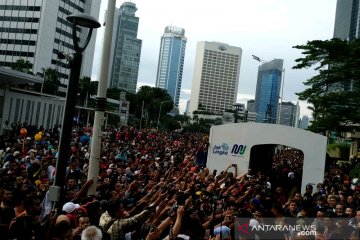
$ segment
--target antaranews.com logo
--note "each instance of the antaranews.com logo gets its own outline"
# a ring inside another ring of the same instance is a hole
[[[244,218],[236,218],[235,223],[235,239],[271,239],[275,240],[280,239],[284,239],[285,236],[290,237],[295,237],[296,235],[307,236],[315,236],[318,234],[317,230],[317,226],[310,220],[308,224],[304,222],[291,224],[292,223],[275,224],[276,219],[267,219],[266,223],[258,221],[254,219]]]

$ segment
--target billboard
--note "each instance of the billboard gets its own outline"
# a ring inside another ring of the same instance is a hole
[[[304,154],[303,172],[301,192],[304,193],[306,184],[310,183],[315,184],[323,182],[325,165],[326,154],[327,138],[321,135],[300,129],[292,127],[280,125],[259,123],[249,122],[244,123],[238,123],[214,126],[210,130],[208,156],[207,166],[211,171],[215,169],[222,171],[232,164],[237,164],[238,175],[245,174],[248,170],[250,161],[250,152],[252,147],[257,145],[272,144],[284,145],[301,150]]]

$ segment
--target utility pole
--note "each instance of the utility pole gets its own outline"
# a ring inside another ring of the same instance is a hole
[[[102,132],[101,127],[104,122],[104,115],[106,108],[106,100],[107,84],[110,61],[111,42],[112,40],[113,27],[115,8],[115,0],[108,0],[106,19],[105,28],[104,39],[101,62],[100,75],[96,100],[94,121],[93,128],[93,134],[91,143],[90,162],[89,160],[88,180],[94,179],[94,183],[90,186],[88,191],[88,195],[95,195],[96,191],[96,187],[98,174],[99,170],[99,162],[102,145],[101,141],[102,139]]]

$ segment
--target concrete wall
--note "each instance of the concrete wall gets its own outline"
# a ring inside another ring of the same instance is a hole
[[[1,131],[4,124],[7,119],[10,124],[14,122],[25,122],[31,125],[42,126],[46,129],[52,128],[57,124],[61,124],[63,115],[65,99],[59,97],[41,96],[24,93],[15,89],[10,89],[6,88],[0,95],[3,95],[1,106],[2,104],[1,121]]]

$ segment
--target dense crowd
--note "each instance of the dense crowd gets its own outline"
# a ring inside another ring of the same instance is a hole
[[[47,130],[19,124],[8,130],[0,139],[0,239],[144,239],[148,240],[165,239],[189,239],[193,240],[218,239],[359,239],[360,219],[360,180],[355,176],[348,178],[348,169],[338,168],[333,175],[326,173],[324,182],[306,186],[306,193],[300,194],[303,155],[300,151],[289,148],[280,149],[274,154],[272,175],[266,176],[259,172],[249,172],[238,176],[236,171],[232,171],[237,165],[230,165],[212,172],[206,167],[207,159],[208,137],[201,134],[173,132],[159,132],[151,129],[145,130],[138,130],[132,127],[124,127],[120,129],[109,127],[104,133],[98,179],[86,180],[90,157],[91,127],[75,127],[72,134],[64,190],[64,201],[58,210],[49,199],[48,190],[54,181],[58,144],[61,126]],[[283,225],[290,224],[316,225],[316,234],[309,236],[303,236],[296,230],[270,232],[251,231],[267,224]],[[96,183],[96,195],[87,197],[87,190],[92,183]],[[27,137],[20,135],[20,128],[27,128]]]

